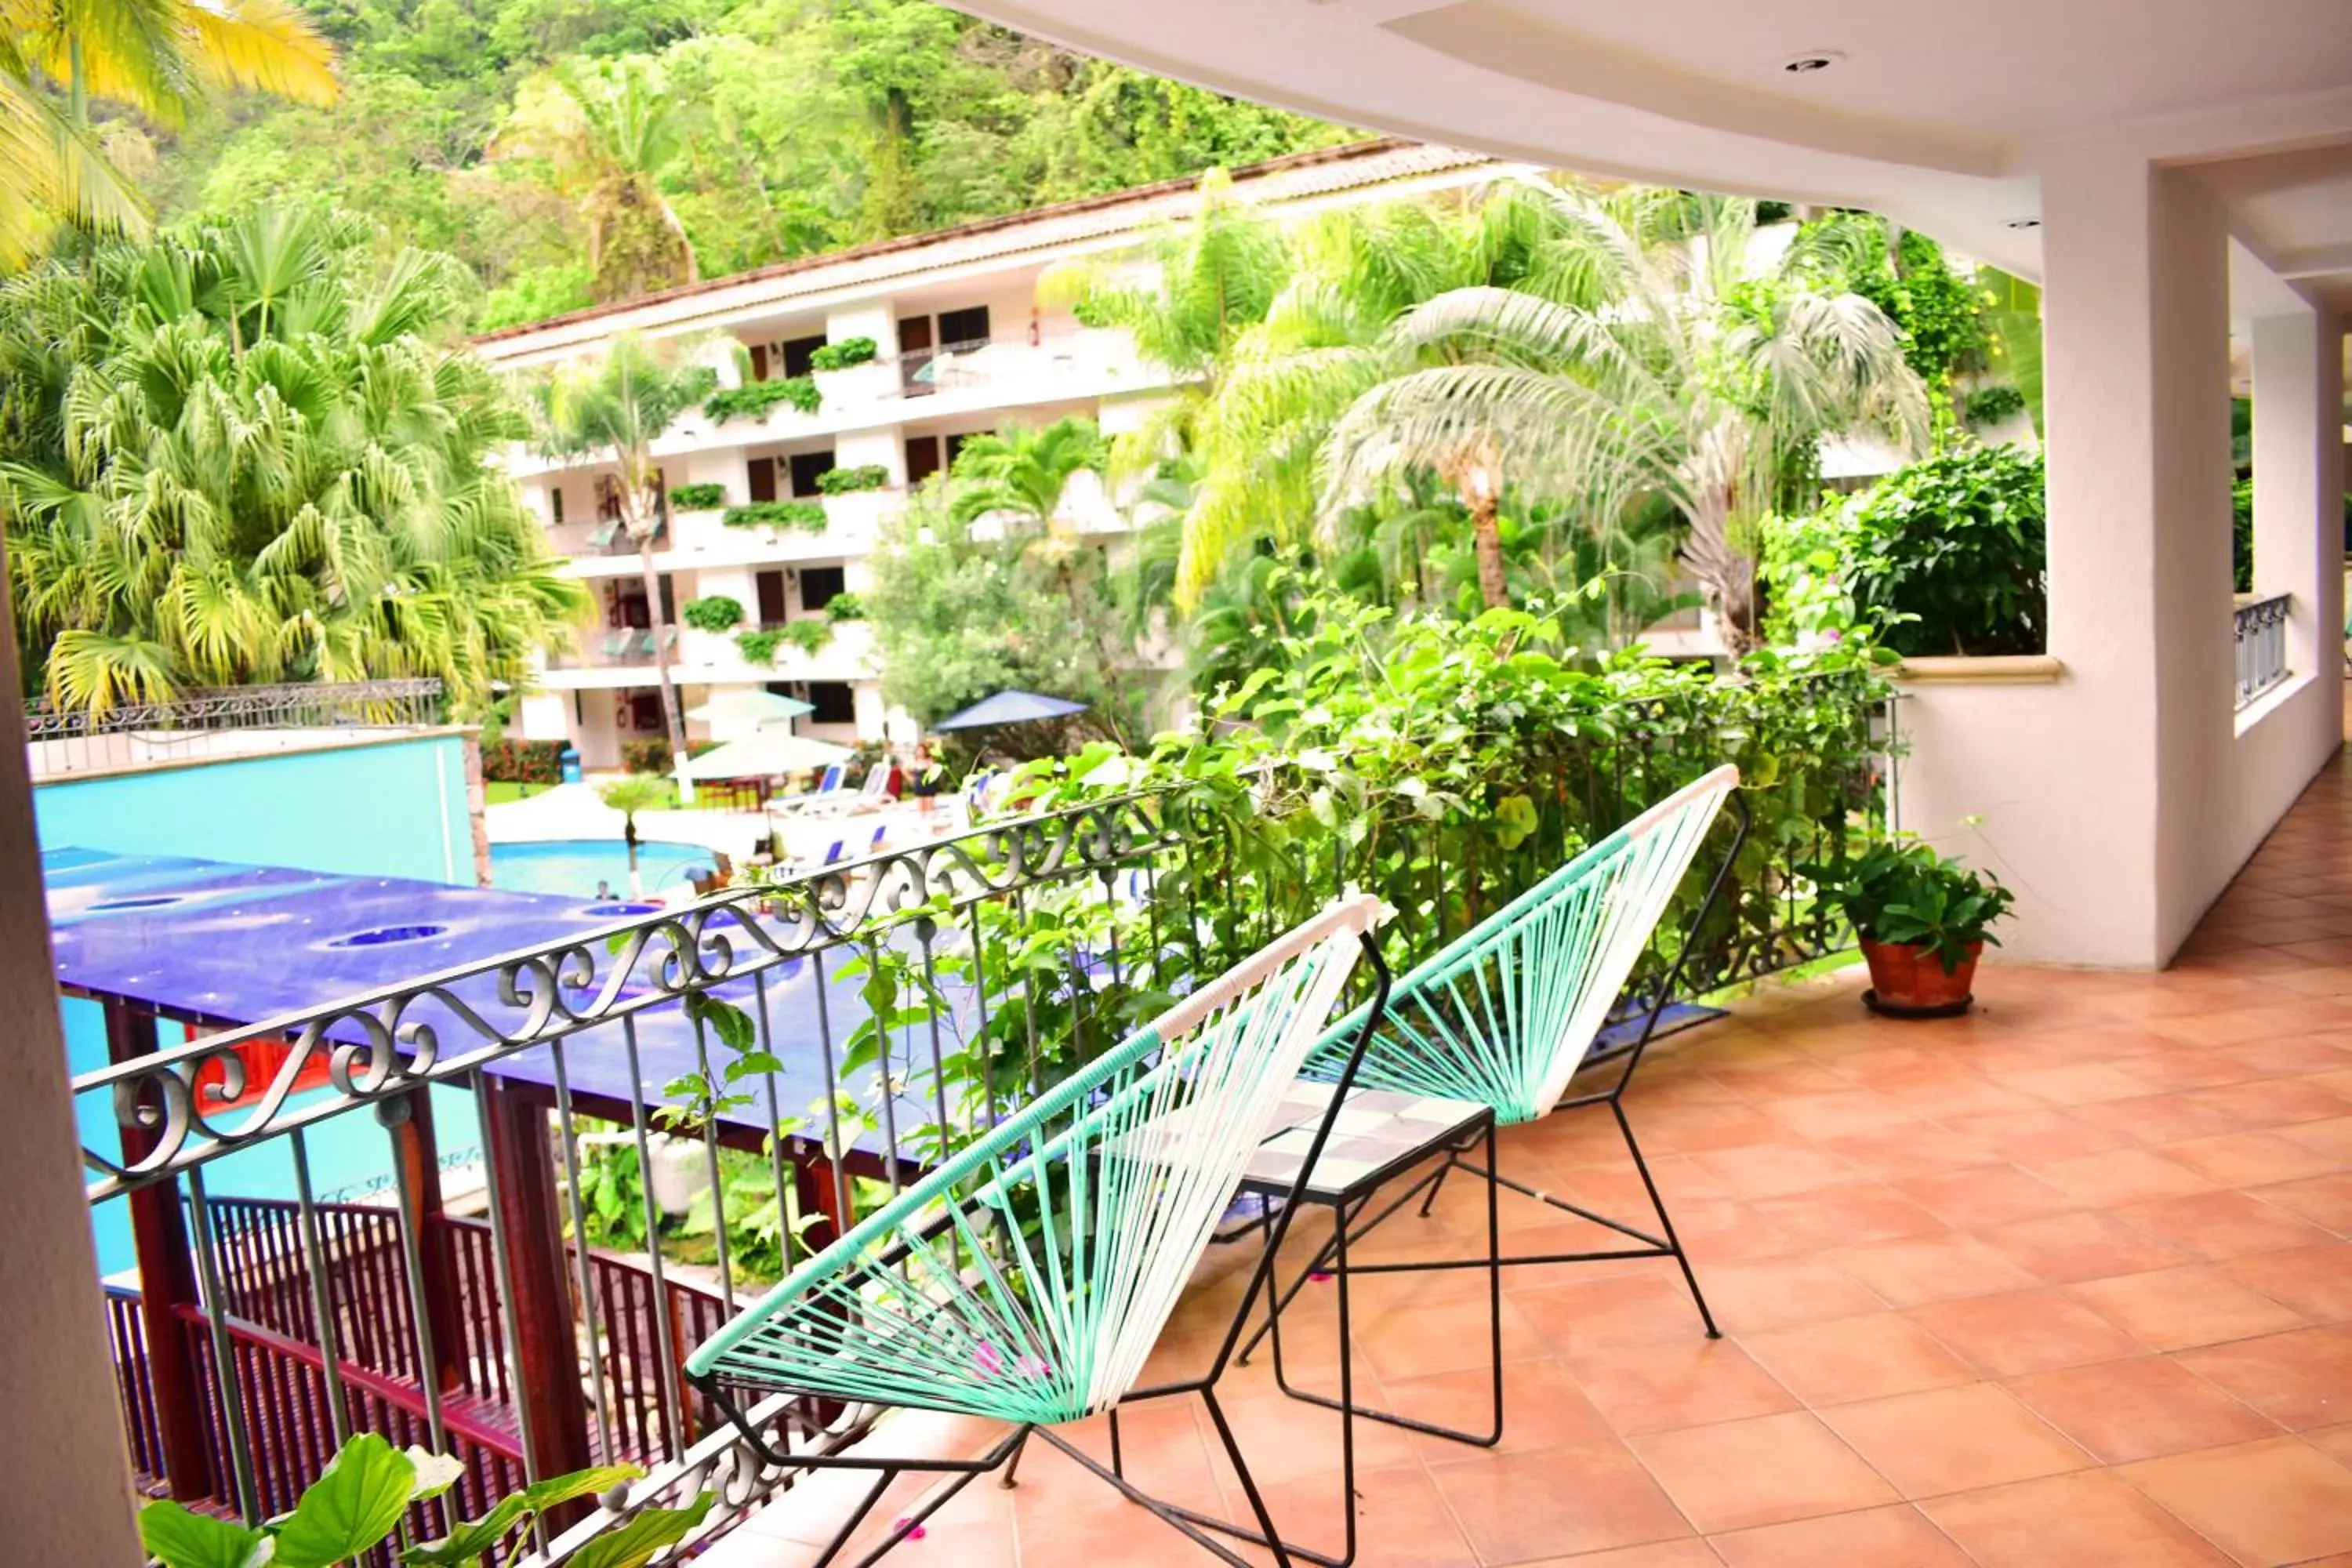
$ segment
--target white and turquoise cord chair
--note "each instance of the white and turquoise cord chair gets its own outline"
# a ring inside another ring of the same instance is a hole
[[[1738,770],[1727,764],[1684,788],[1608,837],[1398,979],[1366,1046],[1356,1043],[1368,1017],[1360,1011],[1333,1026],[1309,1060],[1308,1076],[1336,1078],[1354,1063],[1357,1086],[1487,1104],[1503,1125],[1533,1121],[1559,1110],[1607,1104],[1643,1183],[1662,1235],[1597,1213],[1472,1163],[1458,1152],[1350,1235],[1366,1233],[1418,1194],[1425,1215],[1449,1171],[1459,1168],[1618,1233],[1635,1245],[1574,1253],[1503,1258],[1505,1266],[1669,1256],[1678,1263],[1709,1338],[1718,1333],[1626,1116],[1622,1099],[1748,832],[1748,810],[1738,795]],[[1738,826],[1631,1048],[1616,1058],[1610,1087],[1570,1095],[1570,1088],[1727,800],[1734,804]],[[1277,1312],[1337,1249],[1330,1243],[1274,1304]],[[1378,1265],[1379,1271],[1489,1265],[1484,1258],[1435,1263]]]
[[[1228,1563],[1246,1561],[1118,1474],[1117,1407],[1131,1399],[1200,1393],[1276,1561],[1289,1563],[1213,1390],[1273,1264],[1270,1244],[1206,1375],[1139,1391],[1141,1372],[1308,1052],[1324,1037],[1357,958],[1369,954],[1375,981],[1365,1020],[1377,1019],[1386,975],[1370,936],[1380,902],[1360,895],[1341,900],[1189,997],[969,1145],[802,1267],[693,1353],[687,1371],[764,1462],[782,1467],[860,1468],[882,1472],[819,1561],[835,1558],[898,1472],[933,1469],[958,1478],[863,1560],[871,1563],[976,1475],[1014,1463],[1029,1436],[1042,1436]],[[930,1462],[779,1453],[740,1412],[745,1392],[971,1415],[1009,1423],[1007,1438],[977,1460]],[[1053,1430],[1108,1411],[1112,1416],[1114,1467],[1107,1469]],[[1327,1119],[1301,1168],[1304,1182],[1329,1131]]]

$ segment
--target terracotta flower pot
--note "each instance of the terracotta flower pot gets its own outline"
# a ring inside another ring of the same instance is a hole
[[[1860,941],[1872,981],[1872,992],[1866,999],[1875,1011],[1896,1016],[1947,1016],[1965,1012],[1970,1005],[1972,982],[1983,944],[1979,942],[1969,944],[1958,967],[1948,974],[1930,949],[1915,945],[1880,942],[1865,937]]]

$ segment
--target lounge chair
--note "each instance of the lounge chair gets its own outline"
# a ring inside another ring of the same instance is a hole
[[[887,788],[892,765],[886,761],[875,763],[868,770],[860,788],[855,791],[838,790],[827,797],[813,799],[803,810],[803,816],[826,816],[877,809],[888,802]]]
[[[845,794],[845,766],[840,763],[826,766],[822,774],[816,789],[805,794],[782,797],[771,801],[768,808],[771,813],[780,815],[799,815],[814,804],[828,797]]]
[[[1073,1447],[1055,1428],[1108,1412],[1133,1399],[1200,1394],[1265,1541],[1279,1540],[1245,1458],[1234,1439],[1214,1387],[1297,1205],[1286,1203],[1213,1368],[1201,1377],[1139,1391],[1138,1379],[1254,1155],[1362,952],[1385,986],[1370,936],[1378,900],[1361,896],[1340,901],[1183,1001],[982,1135],[813,1258],[693,1352],[686,1370],[765,1463],[786,1468],[862,1468],[880,1474],[818,1562],[833,1562],[898,1473],[938,1470],[957,1479],[895,1524],[866,1563],[908,1535],[974,1476],[1013,1464],[1032,1435],[1054,1445],[1222,1558],[1241,1561],[1184,1518]],[[779,1453],[769,1437],[782,1405],[742,1411],[746,1391],[962,1414],[1010,1423],[1010,1434],[980,1459],[931,1461]],[[1296,1195],[1318,1159],[1343,1096],[1337,1095],[1305,1154]]]
[[[1504,1258],[1506,1266],[1654,1257],[1675,1258],[1709,1337],[1720,1336],[1626,1117],[1622,1099],[1667,1004],[1695,933],[1702,929],[1747,831],[1747,807],[1738,797],[1738,771],[1727,764],[1681,790],[1608,837],[1400,978],[1356,1072],[1360,1086],[1490,1105],[1502,1125],[1534,1121],[1557,1111],[1607,1105],[1633,1160],[1662,1235],[1598,1214],[1454,1155],[1350,1237],[1368,1231],[1425,1187],[1424,1215],[1449,1172],[1458,1168],[1614,1232],[1634,1245],[1572,1253]],[[1584,1093],[1569,1091],[1726,800],[1735,803],[1739,826],[1680,943],[1673,971],[1663,979],[1637,1040],[1611,1062],[1614,1081]],[[1330,1029],[1308,1062],[1307,1076],[1335,1079],[1350,1068],[1365,1016],[1360,1012]],[[1299,1279],[1328,1267],[1328,1245]],[[1297,1293],[1296,1281],[1278,1297],[1277,1307]]]

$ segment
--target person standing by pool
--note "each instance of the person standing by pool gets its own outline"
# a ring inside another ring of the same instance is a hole
[[[595,895],[598,901],[609,901],[613,896],[608,880],[600,879],[597,884]]]
[[[919,816],[927,820],[933,816],[938,797],[943,786],[943,769],[934,756],[927,740],[918,742],[909,770],[909,791],[919,801]]]

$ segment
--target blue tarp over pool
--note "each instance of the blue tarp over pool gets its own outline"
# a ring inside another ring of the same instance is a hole
[[[120,856],[68,847],[43,855],[58,984],[100,997],[124,997],[175,1017],[256,1025],[516,953],[580,942],[594,957],[601,984],[614,962],[598,933],[654,909],[387,878],[356,878],[172,857]],[[815,961],[793,961],[766,970],[766,1012],[772,1048],[786,1068],[775,1078],[777,1109],[821,1135],[826,1037],[835,1049],[866,1016],[856,982],[839,978],[845,952],[825,954],[824,1018],[820,1022]],[[565,1037],[565,1079],[574,1093],[661,1105],[665,1085],[698,1067],[693,1029],[674,1003],[635,1012],[639,1075],[632,1084],[620,1023],[604,1023]],[[495,973],[456,982],[451,993],[496,1027],[519,1027],[523,1011],[500,1001]],[[430,1021],[440,1033],[444,1058],[471,1052],[484,1037],[441,1003],[413,1005],[403,1018]],[[539,1046],[484,1068],[495,1076],[545,1085],[554,1081],[552,1051]],[[929,1032],[919,1028],[892,1065],[899,1081],[929,1075]],[[770,1122],[763,1079],[743,1084],[759,1100],[728,1119],[764,1132]],[[721,985],[718,993],[756,1015],[759,996],[750,980]],[[934,1121],[902,1098],[895,1131],[902,1143],[915,1121]],[[850,1089],[871,1104],[872,1072]],[[856,1141],[876,1151],[887,1142],[877,1131]],[[231,1127],[245,1111],[223,1110],[217,1117]],[[727,1054],[712,1040],[714,1071]],[[951,1003],[969,995],[943,983]],[[648,974],[650,959],[639,959],[635,976]],[[358,1037],[347,1025],[335,1037]]]

